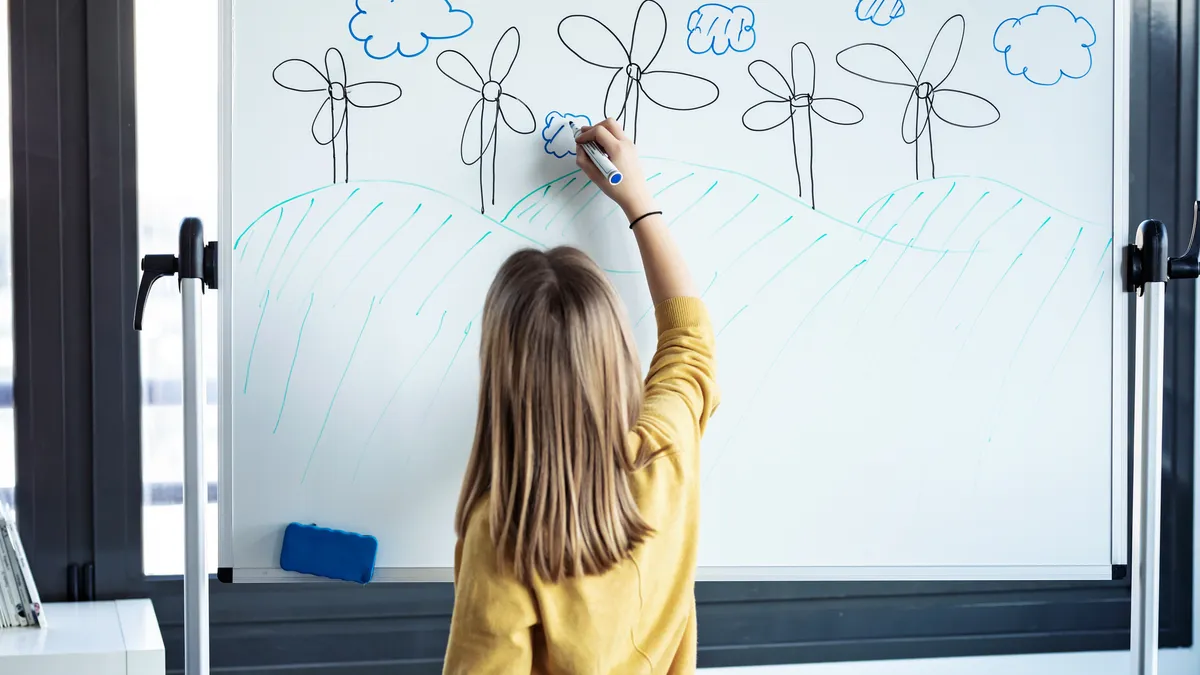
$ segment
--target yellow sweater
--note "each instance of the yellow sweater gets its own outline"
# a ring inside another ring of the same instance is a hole
[[[629,452],[634,456],[643,445],[666,452],[649,466],[633,474],[632,490],[644,520],[656,530],[653,536],[633,552],[632,558],[599,576],[572,578],[556,584],[537,582],[522,585],[497,563],[496,551],[491,542],[486,503],[477,508],[455,553],[455,603],[444,672],[453,675],[543,674],[548,675],[670,674],[691,673],[696,669],[696,618],[694,592],[699,510],[699,455],[701,436],[719,401],[714,362],[714,336],[706,308],[698,298],[675,298],[656,307],[659,343],[646,380],[644,408],[629,439]]]

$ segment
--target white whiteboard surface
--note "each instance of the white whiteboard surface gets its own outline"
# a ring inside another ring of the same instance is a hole
[[[221,330],[221,563],[239,581],[292,581],[277,568],[283,528],[293,520],[375,535],[380,540],[377,580],[448,580],[454,545],[452,516],[476,416],[479,317],[486,288],[503,258],[520,247],[571,244],[586,249],[610,274],[632,315],[644,364],[654,348],[653,316],[635,246],[618,212],[578,173],[561,134],[562,117],[618,115],[637,136],[649,178],[714,317],[723,401],[704,441],[700,576],[707,579],[840,578],[1106,578],[1124,558],[1128,312],[1114,253],[1127,243],[1127,4],[1087,0],[1039,9],[1038,2],[807,3],[773,0],[726,6],[676,0],[558,5],[470,0],[225,0]]]

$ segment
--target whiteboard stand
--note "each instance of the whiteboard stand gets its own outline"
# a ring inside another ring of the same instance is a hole
[[[205,567],[205,511],[207,500],[207,485],[204,474],[203,449],[203,407],[205,399],[200,333],[202,324],[201,298],[206,288],[217,289],[217,242],[204,243],[203,226],[199,219],[187,218],[181,223],[178,255],[148,255],[142,258],[142,276],[135,307],[135,330],[141,330],[144,307],[150,288],[159,278],[178,276],[182,300],[183,354],[185,551],[185,675],[209,675],[209,652],[208,577]]]
[[[1135,244],[1127,248],[1126,271],[1131,291],[1137,293],[1135,374],[1134,445],[1131,624],[1131,651],[1135,675],[1158,675],[1158,665],[1160,536],[1161,530],[1162,405],[1163,342],[1166,286],[1169,280],[1196,279],[1200,274],[1200,243],[1196,238],[1197,221],[1200,217],[1200,202],[1197,202],[1188,250],[1181,258],[1168,258],[1168,238],[1165,226],[1160,221],[1148,220],[1139,225]]]

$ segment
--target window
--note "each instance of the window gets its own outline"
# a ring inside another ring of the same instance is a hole
[[[13,327],[11,258],[12,253],[11,218],[11,170],[10,133],[0,134],[0,502],[15,504],[14,492],[16,480],[15,436],[13,406]],[[0,29],[0,72],[4,76],[0,88],[0,123],[6,129],[10,127],[10,101],[8,23]]]
[[[216,239],[217,191],[217,3],[136,0],[134,8],[137,94],[139,255],[178,252],[178,226],[184,217],[195,216],[204,220],[207,240]],[[143,564],[146,575],[182,575],[184,571],[182,356],[181,297],[165,284],[155,288],[147,303],[141,340],[142,401]],[[205,468],[209,489],[206,549],[210,573],[216,571],[217,389],[217,294],[209,292],[203,305],[203,363],[207,384],[207,404],[204,412]]]

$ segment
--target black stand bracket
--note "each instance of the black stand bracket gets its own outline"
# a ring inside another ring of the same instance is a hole
[[[179,254],[154,254],[143,256],[141,264],[142,276],[136,300],[134,326],[135,330],[141,331],[145,304],[152,286],[162,277],[179,277],[179,283],[188,278],[201,279],[201,293],[206,289],[218,289],[218,242],[204,243],[203,226],[198,218],[187,218],[180,225]]]
[[[1168,238],[1165,225],[1159,220],[1145,220],[1138,228],[1136,243],[1125,247],[1125,271],[1127,292],[1143,292],[1146,283],[1165,283],[1171,280],[1188,280],[1200,278],[1200,242],[1197,238],[1197,228],[1200,223],[1200,200],[1194,204],[1193,221],[1189,244],[1184,254],[1173,258],[1168,257]]]

